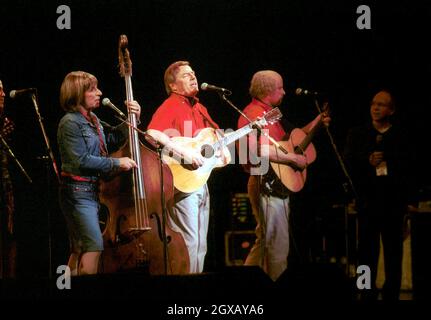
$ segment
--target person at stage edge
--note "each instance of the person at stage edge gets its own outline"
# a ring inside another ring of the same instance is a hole
[[[414,153],[410,145],[406,129],[393,119],[397,108],[392,94],[386,90],[381,90],[375,94],[370,104],[370,121],[362,125],[350,129],[348,133],[344,153],[345,158],[357,195],[356,207],[358,211],[358,265],[368,265],[371,271],[371,290],[362,290],[361,298],[374,300],[378,298],[378,293],[376,289],[376,280],[381,238],[383,246],[384,258],[385,281],[383,287],[382,298],[386,300],[395,300],[399,299],[402,275],[403,233],[406,214],[409,210],[414,211],[417,206],[417,198],[415,189],[416,179],[410,165],[414,163]]]

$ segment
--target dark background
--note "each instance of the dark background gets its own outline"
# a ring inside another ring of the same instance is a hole
[[[429,40],[431,6],[418,1],[402,1],[378,4],[368,1],[285,1],[234,0],[200,1],[196,0],[94,1],[15,1],[2,1],[0,8],[0,75],[6,90],[33,87],[38,88],[39,110],[54,153],[57,157],[56,126],[63,113],[58,103],[59,89],[65,75],[72,70],[84,70],[97,76],[100,90],[119,107],[125,99],[124,83],[117,73],[117,49],[119,34],[127,34],[133,66],[133,86],[135,99],[140,102],[142,109],[141,119],[144,127],[166,96],[163,83],[164,69],[176,60],[190,60],[200,82],[206,82],[228,88],[233,92],[230,100],[242,109],[249,101],[248,86],[254,72],[264,69],[275,69],[284,77],[287,94],[281,108],[285,118],[299,126],[307,123],[318,114],[311,98],[294,96],[295,87],[300,87],[320,91],[319,102],[328,101],[331,109],[332,123],[330,128],[338,148],[342,150],[348,128],[369,120],[369,102],[375,92],[381,88],[392,89],[398,101],[398,119],[410,129],[412,146],[419,152],[416,163],[412,163],[412,173],[419,176],[418,186],[422,189],[430,185],[431,172],[425,152],[429,147],[428,120],[430,116],[429,78],[431,70]],[[18,243],[18,273],[25,276],[48,276],[50,250],[53,269],[67,261],[67,233],[57,203],[57,185],[49,161],[39,159],[47,153],[36,112],[30,98],[25,96],[14,100],[6,99],[6,113],[17,124],[12,145],[14,153],[35,182],[30,186],[15,166],[14,172],[17,203],[16,232]],[[343,175],[327,136],[322,132],[315,140],[319,159],[310,167],[307,188],[308,201],[316,207],[304,216],[303,233],[317,235],[313,231],[324,225],[328,208],[345,201],[342,185]],[[230,214],[230,198],[233,193],[246,191],[246,176],[237,164],[213,173],[209,182],[212,199],[211,225],[206,270],[217,270],[223,263],[224,252],[223,235],[225,230],[244,227],[235,225]],[[238,114],[213,93],[202,92],[200,98],[221,128],[235,128]],[[356,28],[357,8],[361,3],[371,7],[371,30],[360,30]],[[71,30],[58,30],[56,8],[63,3],[71,8]],[[96,111],[102,119],[116,123],[111,110],[103,109]]]

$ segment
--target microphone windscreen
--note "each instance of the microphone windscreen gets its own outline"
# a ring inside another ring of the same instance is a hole
[[[204,83],[201,84],[201,88],[202,90],[206,90],[208,86],[208,84],[204,82]]]

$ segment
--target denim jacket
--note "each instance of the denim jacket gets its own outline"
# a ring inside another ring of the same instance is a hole
[[[57,138],[62,165],[62,171],[75,175],[85,177],[92,179],[96,179],[102,174],[106,174],[119,168],[119,160],[111,157],[105,157],[100,155],[100,142],[98,133],[96,127],[85,119],[85,117],[79,112],[68,112],[63,117],[58,124]],[[100,120],[98,119],[101,134],[108,151],[112,148],[118,149],[125,141],[128,135],[128,128],[127,124],[122,124],[116,127],[112,127],[105,123],[102,125]]]

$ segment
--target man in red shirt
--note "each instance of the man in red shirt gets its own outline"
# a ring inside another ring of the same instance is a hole
[[[277,184],[274,180],[278,178],[265,172],[259,172],[249,165],[245,167],[250,174],[248,185],[248,192],[254,215],[257,221],[256,233],[257,239],[246,260],[244,265],[258,265],[275,281],[287,267],[287,259],[289,251],[289,193],[287,189],[281,191],[271,187]],[[243,111],[249,119],[253,121],[264,113],[280,105],[285,94],[282,76],[275,71],[265,70],[255,73],[252,79],[249,91],[252,98],[251,102]],[[306,167],[306,157],[291,152],[286,154],[279,150],[264,135],[258,140],[255,133],[249,134],[248,145],[250,157],[258,158],[302,168]],[[264,128],[275,141],[287,140],[291,128],[283,128],[282,124],[278,122]],[[301,129],[307,133],[317,124],[321,117],[319,114],[315,119]],[[248,123],[247,119],[241,116],[238,121],[238,128],[242,127]],[[327,118],[323,120],[325,124],[331,119]]]
[[[201,104],[196,96],[199,91],[197,79],[188,61],[177,61],[169,66],[165,72],[164,79],[166,92],[169,96],[156,111],[148,127],[148,133],[167,149],[182,157],[185,163],[190,164],[194,169],[203,165],[204,159],[201,153],[175,143],[171,138],[176,136],[193,137],[202,129],[210,127],[218,130],[218,125],[211,119],[206,108]],[[190,260],[190,273],[202,272],[207,248],[207,235],[209,219],[209,192],[206,184],[197,190],[191,193],[176,192],[173,212],[169,214],[168,220],[173,230],[181,233],[187,246]]]

